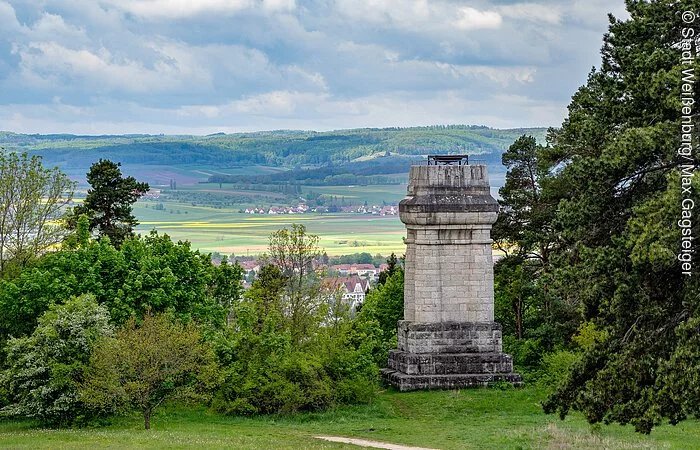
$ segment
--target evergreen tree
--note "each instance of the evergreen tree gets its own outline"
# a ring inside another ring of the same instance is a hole
[[[75,228],[77,224],[77,218],[82,214],[87,214],[90,218],[90,231],[97,230],[100,236],[107,236],[114,245],[118,247],[126,238],[133,235],[133,227],[139,224],[132,212],[132,205],[144,194],[149,190],[149,184],[139,182],[133,177],[123,177],[120,168],[121,164],[101,159],[92,165],[87,175],[87,180],[92,188],[88,192],[83,204],[74,208],[72,218],[69,222],[69,226]]]
[[[498,219],[492,231],[493,238],[500,249],[507,253],[514,252],[524,258],[537,259],[540,266],[546,268],[549,262],[549,253],[554,237],[551,232],[551,221],[557,204],[543,196],[542,187],[549,177],[548,168],[540,162],[539,153],[545,150],[538,146],[534,137],[523,135],[513,143],[502,156],[502,164],[508,169],[504,186],[498,191],[501,197],[499,201],[500,209]]]
[[[588,348],[560,388],[545,403],[545,410],[565,416],[571,409],[582,411],[591,423],[602,422],[632,423],[638,431],[647,433],[665,417],[674,423],[700,413],[700,339],[700,284],[697,276],[683,276],[677,256],[681,251],[680,209],[681,199],[680,172],[681,89],[682,70],[690,68],[699,73],[698,59],[691,65],[682,65],[680,42],[685,25],[679,12],[698,9],[697,1],[627,0],[628,20],[618,20],[611,16],[609,32],[604,37],[602,68],[591,72],[586,83],[574,96],[562,128],[550,132],[551,147],[545,155],[554,177],[546,190],[560,201],[554,224],[562,245],[550,258],[554,267],[551,287],[564,301],[579,305],[585,320],[605,337]],[[698,205],[697,182],[692,182],[691,199]],[[699,236],[700,228],[695,220],[691,233]],[[700,104],[697,90],[692,101]]]
[[[378,285],[381,286],[385,284],[388,279],[397,271],[403,271],[402,267],[399,264],[398,258],[396,256],[393,252],[387,260],[387,264],[388,266],[386,270],[381,272],[378,277]]]
[[[550,253],[558,241],[552,225],[557,205],[557,199],[548,197],[548,190],[544,189],[552,177],[541,154],[549,149],[537,145],[535,137],[523,135],[513,143],[502,156],[502,163],[508,169],[504,186],[499,191],[499,215],[492,231],[492,236],[497,247],[507,255],[495,265],[496,306],[500,321],[518,340],[529,336],[537,340],[536,347],[544,351],[551,351],[555,345],[560,345],[573,333],[576,323],[570,323],[571,310],[551,296],[548,291]],[[531,333],[526,333],[526,322],[533,329]]]

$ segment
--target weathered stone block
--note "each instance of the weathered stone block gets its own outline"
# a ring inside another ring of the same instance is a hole
[[[494,322],[442,322],[422,323],[403,320],[397,324],[398,346],[399,350],[414,353],[464,353],[501,351],[502,346],[501,339],[501,325]]]
[[[512,373],[512,357],[502,354],[501,327],[494,322],[493,269],[490,230],[497,217],[498,203],[491,197],[486,166],[443,166],[411,166],[407,196],[399,205],[400,218],[407,226],[404,301],[404,320],[398,323],[398,350],[390,352],[388,369],[383,370],[384,379],[401,390],[455,388],[481,385],[496,381],[520,382],[520,376]]]
[[[493,374],[489,373],[475,374],[457,374],[435,375],[410,375],[388,368],[382,370],[382,375],[384,380],[401,391],[407,391],[427,389],[458,389],[482,386],[487,386],[492,383],[501,382],[508,382],[516,386],[522,385],[522,379],[520,375],[512,373],[508,374]]]
[[[457,374],[479,374],[488,373],[511,374],[513,370],[512,356],[497,352],[473,353],[429,354],[420,354],[405,352],[393,349],[389,354],[388,368],[410,375],[434,375]]]

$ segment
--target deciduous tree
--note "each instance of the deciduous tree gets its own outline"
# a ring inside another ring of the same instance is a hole
[[[322,252],[318,245],[319,239],[317,235],[307,234],[305,225],[293,224],[291,229],[283,228],[272,234],[269,239],[269,253],[270,261],[279,268],[287,280],[285,287],[284,300],[284,308],[289,324],[294,344],[299,345],[318,316],[314,313],[322,303],[322,298],[320,284],[320,278],[314,263],[321,256]]]
[[[185,325],[178,321],[173,321],[164,314],[154,316],[148,313],[139,326],[133,317],[122,329],[118,330],[114,338],[103,339],[96,348],[90,362],[90,366],[81,390],[81,398],[86,404],[109,411],[118,411],[133,407],[139,409],[143,415],[145,429],[150,429],[153,411],[166,399],[176,394],[185,387],[195,382],[197,375],[213,362],[213,355],[208,346],[204,343],[196,326],[192,323]]]
[[[396,333],[398,321],[403,319],[404,309],[404,271],[399,267],[392,275],[387,278],[384,284],[368,292],[359,314],[361,320],[376,320],[383,332],[382,340],[389,341]]]
[[[51,252],[10,280],[0,280],[0,336],[21,336],[30,334],[36,325],[36,320],[50,305],[63,303],[72,296],[90,293],[109,309],[113,322],[117,325],[124,324],[131,315],[141,316],[150,308],[154,313],[168,311],[184,321],[195,320],[213,328],[223,327],[231,303],[236,303],[236,297],[240,292],[240,273],[234,266],[222,267],[213,265],[209,256],[192,250],[189,242],[174,242],[166,235],[160,235],[154,231],[147,236],[129,239],[117,250],[107,240],[93,241],[76,249]]]
[[[29,260],[62,241],[67,233],[61,222],[65,212],[65,206],[71,201],[75,184],[57,168],[48,169],[43,167],[39,156],[30,156],[26,153],[19,154],[11,152],[0,151],[0,275],[4,272],[8,264],[15,263],[22,267]]]
[[[99,305],[91,294],[71,299],[63,305],[53,306],[41,316],[37,327],[30,336],[11,339],[7,345],[7,368],[0,377],[0,382],[7,388],[11,404],[3,410],[14,416],[34,417],[49,425],[69,425],[80,419],[88,420],[90,412],[79,398],[78,392],[95,345],[102,337],[111,336],[113,329],[107,309]]]

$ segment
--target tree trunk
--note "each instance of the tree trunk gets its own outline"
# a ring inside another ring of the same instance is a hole
[[[515,322],[516,328],[517,339],[519,340],[523,338],[523,303],[521,297],[517,297],[514,303]]]
[[[145,429],[148,430],[150,429],[150,422],[152,410],[149,408],[147,408],[143,410],[144,422]]]

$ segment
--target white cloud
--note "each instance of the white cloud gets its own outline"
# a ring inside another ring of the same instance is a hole
[[[608,25],[607,13],[611,12],[618,18],[623,19],[629,17],[622,2],[611,2],[608,0],[574,0],[566,4],[565,14],[568,21],[576,23],[577,22],[591,28],[598,29]]]
[[[513,82],[520,83],[528,83],[533,82],[536,71],[536,67],[496,67],[480,65],[471,66],[440,63],[435,63],[440,70],[454,77],[465,77],[484,78],[503,86],[509,85]]]
[[[133,102],[118,102],[109,100],[82,107],[74,107],[64,104],[59,98],[45,105],[0,105],[0,129],[9,129],[17,132],[34,133],[69,132],[82,134],[161,133],[205,134],[219,131],[230,132],[269,129],[307,129],[324,130],[361,127],[408,126],[453,123],[480,124],[503,128],[559,125],[566,108],[558,102],[538,100],[519,95],[494,94],[475,101],[467,89],[458,89],[418,95],[414,92],[389,92],[354,98],[343,98],[324,93],[293,91],[273,91],[220,104],[182,106],[175,108],[161,108],[145,107]]]
[[[235,101],[226,106],[225,110],[238,114],[262,115],[275,117],[284,116],[288,116],[295,113],[300,94],[296,92],[282,91],[274,91],[264,94],[250,97],[243,100]]]
[[[329,88],[327,83],[323,75],[319,72],[311,72],[304,69],[296,65],[292,65],[286,68],[288,74],[292,77],[296,77],[321,90],[325,91]]]
[[[319,95],[314,92],[304,92],[277,90],[253,96],[250,96],[221,105],[190,105],[181,107],[176,113],[181,116],[192,117],[202,116],[210,118],[243,115],[275,117],[288,117],[297,113],[297,108],[304,104],[308,105],[312,99],[326,98],[326,95]]]
[[[48,13],[44,13],[36,22],[32,24],[30,28],[26,30],[26,34],[33,40],[56,40],[60,38],[75,40],[85,40],[87,37],[85,30],[79,27],[67,24],[62,16]]]
[[[498,8],[499,13],[504,17],[519,20],[556,25],[561,23],[563,14],[562,7],[559,5],[532,3],[516,3]]]
[[[500,27],[502,22],[501,14],[493,11],[480,11],[470,7],[463,7],[459,9],[459,18],[453,22],[456,28],[464,30],[491,29],[496,29]]]
[[[364,1],[350,0],[336,0],[336,10],[345,16],[354,20],[385,25],[418,33],[431,32],[438,30],[444,31],[445,25],[460,30],[471,30],[500,28],[501,23],[501,15],[495,11],[481,11],[471,7],[461,7],[452,3],[441,1],[415,0],[368,0]]]
[[[0,35],[6,34],[10,35],[13,33],[19,32],[22,28],[16,17],[15,9],[8,3],[4,1],[0,1]]]
[[[359,44],[352,41],[344,41],[335,46],[338,52],[347,54],[357,58],[362,58],[363,60],[374,59],[381,61],[386,61],[394,64],[400,60],[400,54],[397,52],[376,44]]]
[[[368,126],[417,125],[435,123],[482,123],[493,126],[560,125],[571,95],[584,80],[589,67],[599,63],[600,41],[606,27],[606,13],[610,10],[620,16],[623,0],[516,0],[516,4],[492,0],[73,0],[0,0],[0,129],[34,132],[175,132],[194,133],[281,128],[327,129]],[[187,19],[185,26],[176,19]]]
[[[327,94],[318,94],[313,92],[275,91],[218,105],[194,105],[182,107],[175,111],[176,115],[194,125],[204,120],[220,131],[225,129],[243,131],[282,128],[294,128],[324,130],[354,127],[413,126],[443,123],[458,123],[481,124],[503,128],[558,125],[565,110],[565,106],[549,101],[540,101],[523,96],[495,93],[480,100],[473,100],[468,90],[446,90],[427,96],[418,96],[410,92],[383,93],[351,99],[340,98]]]
[[[86,49],[71,49],[54,42],[34,42],[24,46],[17,46],[14,51],[21,59],[20,65],[24,76],[29,80],[44,80],[55,82],[62,77],[80,80],[87,83],[90,89],[98,92],[115,89],[141,93],[166,90],[185,85],[186,82],[208,83],[209,74],[202,68],[191,65],[192,61],[186,54],[177,51],[177,47],[150,45],[163,57],[153,62],[152,67],[148,67],[142,63],[128,58],[117,58],[110,51],[103,47],[94,52]]]
[[[261,11],[265,13],[271,13],[291,11],[296,7],[295,0],[104,0],[104,2],[134,15],[147,18],[164,18],[169,19],[190,17],[205,13],[211,13],[234,14],[246,10]]]

